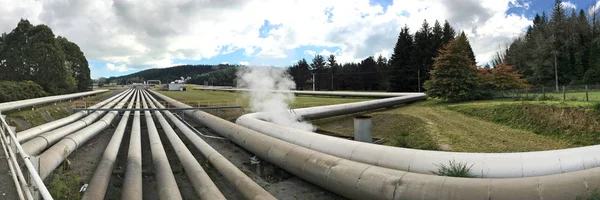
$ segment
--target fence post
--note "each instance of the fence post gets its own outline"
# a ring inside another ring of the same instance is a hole
[[[545,87],[544,85],[542,89],[543,91],[543,98],[545,101],[546,98]]]
[[[566,100],[566,95],[565,86],[562,86],[563,92],[563,102],[567,101]]]
[[[586,98],[586,102],[590,101],[589,100],[588,91],[588,85],[585,85]]]

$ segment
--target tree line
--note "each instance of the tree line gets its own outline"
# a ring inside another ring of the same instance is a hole
[[[61,36],[56,37],[52,31],[48,26],[42,24],[34,26],[27,20],[21,19],[15,28],[9,33],[3,33],[0,37],[0,80],[5,81],[17,81],[15,82],[28,81],[37,84],[48,94],[55,95],[89,90],[92,83],[88,63],[83,53],[78,46],[74,43]],[[10,82],[3,82],[9,85],[5,88],[12,88],[16,85],[22,85],[30,88],[31,83],[23,84],[17,84]]]
[[[505,60],[506,64],[514,66],[515,70],[523,75],[526,80],[534,86],[550,86],[558,88],[559,85],[600,84],[600,22],[595,8],[588,9],[592,12],[586,12],[583,8],[578,11],[574,9],[568,10],[564,8],[561,0],[556,0],[555,5],[550,15],[543,12],[535,16],[532,26],[528,27],[524,35],[507,45],[506,50],[498,53],[494,62]]]
[[[337,62],[335,55],[331,55],[326,58],[321,55],[315,55],[310,64],[306,59],[300,60],[288,69],[289,74],[293,77],[298,90],[312,89],[313,82],[316,90],[372,90],[412,92],[423,91],[423,83],[430,78],[429,74],[433,66],[433,58],[437,57],[439,49],[454,39],[456,35],[455,29],[446,20],[442,26],[436,19],[433,27],[425,20],[419,30],[412,35],[408,26],[402,28],[390,59],[380,55],[376,58],[371,56],[357,63],[353,62],[341,64]],[[470,45],[468,44],[468,54],[473,66],[475,62],[475,57]]]

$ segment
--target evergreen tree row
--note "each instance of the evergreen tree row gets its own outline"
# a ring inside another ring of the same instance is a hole
[[[299,61],[289,68],[289,72],[296,83],[297,89],[303,90],[307,89],[311,90],[314,80],[316,90],[375,90],[412,92],[423,91],[423,83],[430,78],[430,73],[434,62],[433,58],[437,57],[440,48],[447,44],[456,37],[456,30],[446,21],[442,26],[437,20],[432,26],[426,20],[415,34],[411,34],[408,26],[402,28],[390,60],[380,55],[376,58],[370,56],[358,63],[349,63],[339,64],[333,54],[326,58],[320,55],[316,55],[309,64],[305,58]],[[467,48],[470,61],[475,66],[475,57],[469,43]]]
[[[0,80],[7,81],[21,81],[30,80],[40,85],[48,94],[61,94],[88,90],[91,86],[90,70],[86,59],[83,53],[77,45],[60,36],[56,37],[48,26],[44,25],[38,25],[34,26],[27,20],[22,19],[14,30],[7,34],[3,33],[0,37]]]
[[[522,74],[529,83],[535,86],[551,86],[581,84],[600,84],[600,23],[597,19],[597,10],[591,9],[594,13],[589,13],[582,9],[578,11],[565,9],[560,0],[556,0],[552,12],[549,17],[545,12],[536,15],[533,21],[533,25],[528,28],[525,34],[509,44],[506,51],[498,54],[497,60],[504,59],[508,65],[513,65],[516,71]]]

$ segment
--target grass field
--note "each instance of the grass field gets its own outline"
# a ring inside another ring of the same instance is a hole
[[[405,147],[416,148],[423,144],[436,144],[439,150],[461,152],[516,152],[558,149],[573,147],[568,142],[536,134],[532,132],[513,128],[486,121],[465,115],[445,108],[449,105],[430,100],[394,109],[377,111],[369,113],[373,118],[373,136],[386,138],[386,145],[403,146],[394,144],[399,134],[416,133],[413,140],[419,140],[416,147],[410,144]],[[335,118],[316,120],[312,122],[324,130],[347,134],[353,134],[352,126],[353,120],[351,116],[341,116]],[[486,103],[498,104],[507,102],[489,101]]]
[[[432,100],[428,100],[396,108],[356,114],[361,115],[367,114],[373,117],[373,133],[375,137],[385,138],[385,145],[399,146],[412,148],[464,152],[517,152],[547,150],[567,148],[577,146],[560,138],[537,134],[533,131],[500,124],[476,117],[460,113],[447,108],[459,105],[482,106],[504,105],[522,103],[521,101],[505,100],[480,101],[458,104],[450,104]],[[175,91],[161,91],[159,92],[181,101],[188,101],[191,105],[194,101],[202,103],[211,101],[224,103],[231,102],[247,107],[248,100],[243,93],[216,91],[192,91],[183,92]],[[353,135],[353,115],[347,115],[311,121],[321,129],[347,135]],[[368,100],[364,98],[345,98],[298,96],[292,106],[294,108],[346,103]],[[584,102],[532,101],[530,103],[556,106],[557,107],[579,107],[584,108],[591,107],[592,103]],[[230,120],[234,120],[236,116],[230,116]]]

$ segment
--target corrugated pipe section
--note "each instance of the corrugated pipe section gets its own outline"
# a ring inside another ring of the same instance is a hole
[[[179,190],[175,179],[162,144],[156,127],[151,114],[150,111],[144,111],[144,113],[150,144],[151,149],[155,175],[158,188],[158,192],[160,200],[178,200],[182,199],[182,197]],[[142,94],[142,104],[144,109],[148,108],[146,98]]]
[[[105,111],[96,111],[83,118],[70,124],[34,137],[34,138],[21,145],[28,155],[37,155],[53,144],[58,141],[65,136],[81,129],[91,124],[107,112]],[[111,108],[116,104],[128,94],[132,91],[128,90],[121,93],[113,98],[108,99],[109,103],[103,106],[102,108]]]
[[[85,192],[82,197],[82,199],[87,200],[100,200],[104,199],[106,192],[112,173],[114,166],[121,144],[128,122],[131,111],[125,111],[106,148],[99,163],[98,164],[94,173]],[[127,108],[131,109],[135,103],[134,99],[137,99],[139,92],[135,90],[132,99],[129,104]]]
[[[225,178],[228,182],[232,184],[241,195],[246,199],[276,199],[273,196],[261,187],[219,153],[195,133],[181,121],[170,112],[166,111],[162,111],[183,134],[203,155]],[[150,97],[156,104],[160,108],[164,108],[154,97],[150,96]],[[184,146],[181,144],[171,144],[174,146]]]
[[[21,144],[22,143],[38,135],[43,133],[57,128],[73,122],[89,114],[89,111],[81,111],[67,117],[63,118],[44,124],[34,127],[28,129],[17,133],[17,138]],[[94,105],[88,108],[94,109],[105,105],[116,98],[119,95],[112,97]]]
[[[201,111],[185,111],[194,119],[210,128],[263,159],[272,163],[299,177],[336,193],[352,199],[546,199],[574,199],[578,197],[586,198],[594,188],[600,187],[600,168],[596,168],[574,172],[553,175],[521,178],[493,179],[481,178],[459,178],[413,173],[370,165],[337,157],[306,148],[281,140],[277,139],[238,125]],[[163,95],[153,92],[158,97],[177,107],[185,107],[186,105]]]
[[[65,137],[57,143],[41,154],[39,156],[39,174],[42,179],[46,179],[66,158],[82,144],[100,132],[107,128],[118,113],[118,111],[109,111],[102,119],[80,130]],[[123,98],[114,108],[119,109],[123,107],[133,94],[132,92],[128,92],[125,98]]]

